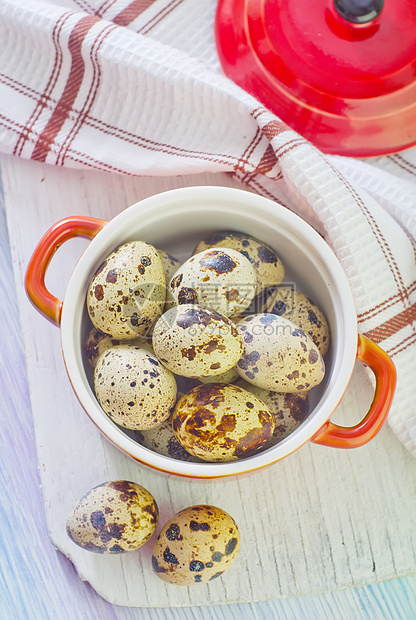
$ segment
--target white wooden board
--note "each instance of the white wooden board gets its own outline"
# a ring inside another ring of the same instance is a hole
[[[71,215],[90,215],[109,220],[126,207],[149,195],[175,187],[206,184],[239,186],[236,181],[227,174],[169,178],[134,178],[64,170],[3,156],[1,161],[7,214],[26,356],[39,464],[48,526],[53,543],[72,560],[82,579],[88,580],[97,592],[112,603],[142,607],[169,607],[266,600],[366,584],[416,572],[415,518],[416,514],[416,462],[387,427],[367,446],[352,451],[338,450],[307,444],[295,453],[265,470],[244,477],[200,482],[165,476],[140,465],[125,456],[107,442],[87,417],[72,391],[64,366],[60,346],[59,329],[46,321],[28,302],[23,287],[24,272],[32,251],[46,229],[61,218]],[[240,526],[242,540],[241,552],[235,564],[222,578],[211,583],[182,588],[164,584],[151,572],[150,561],[153,539],[139,551],[121,556],[105,557],[83,551],[71,542],[65,531],[66,518],[75,501],[93,487],[106,480],[121,478],[137,481],[151,491],[160,506],[160,526],[177,511],[194,503],[212,503],[230,512]],[[362,416],[372,397],[371,381],[363,368],[358,364],[342,404],[336,412],[336,419],[353,424]],[[66,282],[87,241],[73,240],[62,247],[52,261],[47,280],[50,290],[60,298],[64,297]]]

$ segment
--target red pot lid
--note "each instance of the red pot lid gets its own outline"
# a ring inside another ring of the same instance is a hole
[[[360,157],[377,156],[399,151],[416,144],[416,0],[281,0],[219,0],[216,19],[216,37],[219,56],[225,73],[239,85],[254,96],[291,127],[325,152]]]

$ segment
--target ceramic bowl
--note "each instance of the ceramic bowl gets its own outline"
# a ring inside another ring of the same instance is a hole
[[[384,351],[357,332],[357,320],[354,302],[347,278],[337,258],[322,237],[298,216],[275,202],[247,191],[220,187],[188,187],[158,194],[132,205],[109,222],[93,218],[74,217],[61,220],[47,231],[32,255],[27,270],[25,283],[28,296],[39,311],[60,327],[63,354],[69,378],[80,402],[88,415],[110,442],[132,458],[155,469],[171,474],[195,478],[210,478],[241,474],[269,465],[287,456],[308,441],[339,448],[351,448],[364,445],[379,431],[387,415],[394,394],[396,375],[393,363]],[[199,241],[208,234],[225,230],[234,230],[256,237],[276,250],[286,268],[285,283],[294,282],[299,289],[313,299],[326,315],[330,327],[331,347],[325,358],[326,370],[324,381],[313,390],[310,413],[301,425],[283,440],[267,450],[241,460],[218,463],[180,461],[153,452],[139,444],[105,414],[95,397],[83,355],[83,341],[90,326],[86,308],[86,294],[89,282],[100,263],[119,245],[134,240],[144,240],[185,260]],[[376,381],[374,401],[360,423],[350,428],[331,423],[330,418],[345,393],[357,358],[373,370]],[[52,295],[45,286],[45,275],[50,259],[63,242],[75,236],[90,237],[91,241],[79,260],[69,281],[63,302]]]

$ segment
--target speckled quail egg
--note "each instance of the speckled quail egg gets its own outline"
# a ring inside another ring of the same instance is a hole
[[[146,543],[154,533],[158,522],[158,508],[155,500],[148,490],[136,483],[123,480],[104,482],[90,491],[76,503],[67,520],[67,532],[70,538],[79,546],[88,551],[105,554],[117,554],[136,550]]]
[[[207,377],[200,377],[199,380],[203,383],[214,383],[212,382],[229,384],[234,382],[239,376],[237,372],[235,366],[229,370],[225,372],[218,375]]]
[[[194,250],[193,255],[213,247],[222,247],[236,250],[243,254],[250,262],[253,266],[256,274],[257,284],[257,294],[266,287],[280,284],[283,281],[285,273],[284,267],[280,259],[274,250],[264,243],[244,234],[237,232],[220,232],[209,236],[200,242]]]
[[[274,423],[272,415],[264,403],[254,395],[239,387],[232,385],[214,383],[201,385],[196,387],[182,397],[176,405],[172,418],[172,426],[179,443],[190,453],[204,461],[216,462],[240,459],[254,454],[268,442],[274,432]]]
[[[240,379],[235,384],[251,393],[264,402],[272,414],[275,424],[275,428],[272,436],[267,446],[272,445],[279,442],[290,434],[307,418],[310,408],[310,392],[302,392],[297,394],[274,392],[260,388]]]
[[[196,386],[201,384],[200,378],[192,378],[179,375],[175,374],[175,378],[177,385],[177,401],[183,394],[187,393]]]
[[[141,335],[145,334],[163,310],[166,294],[166,285],[162,262],[156,249],[152,246],[141,241],[134,241],[121,246],[106,258],[96,271],[89,285],[87,296],[87,306],[89,315],[93,324],[98,330],[112,338],[123,339],[133,339]]]
[[[223,383],[230,384],[239,379],[239,375],[234,367],[229,370],[218,375],[206,377],[193,378],[189,378],[177,375],[175,375],[178,388],[178,395],[177,397],[178,401],[181,396],[202,383],[204,384],[209,383]]]
[[[231,369],[238,361],[242,352],[242,339],[235,325],[227,318],[210,308],[198,305],[187,304],[174,307],[164,313],[157,322],[154,328],[152,342],[155,353],[164,365],[174,373],[188,377],[201,377],[218,375]]]
[[[143,431],[136,431],[133,438],[139,443],[149,449],[159,454],[178,460],[194,462],[198,460],[185,450],[179,443],[172,429],[172,421],[170,416],[157,427]]]
[[[312,300],[300,292],[289,288],[275,288],[264,302],[263,306],[258,312],[269,312],[279,316],[282,316],[297,325],[311,338],[318,348],[323,356],[327,353],[330,341],[328,323],[323,313]]]
[[[89,366],[93,369],[100,355],[106,350],[121,343],[119,340],[111,338],[100,332],[93,326],[89,332],[85,341],[84,349],[85,353],[85,357]]]
[[[96,397],[104,411],[114,422],[122,427],[134,430],[145,430],[161,424],[170,414],[175,403],[177,390],[175,378],[171,372],[160,363],[156,356],[147,349],[129,344],[122,344],[109,349],[102,354],[97,361],[94,372],[94,385]]]
[[[227,512],[220,508],[208,505],[195,505],[187,508],[179,512],[164,525],[155,543],[152,556],[152,564],[153,570],[158,577],[167,582],[177,585],[189,585],[208,582],[220,577],[234,562],[238,554],[240,546],[240,535],[238,527],[234,520]]]
[[[239,376],[252,384],[267,390],[297,393],[310,390],[321,382],[324,376],[325,368],[323,359],[317,347],[313,342],[298,326],[284,318],[273,314],[258,314],[243,318],[237,323],[237,328],[243,338],[244,344],[243,353],[236,367]]]
[[[162,250],[158,249],[158,253],[161,259],[165,275],[166,283],[166,296],[165,303],[163,311],[166,311],[178,303],[170,292],[168,285],[172,277],[182,264],[181,261],[170,254]]]
[[[117,339],[113,339],[103,334],[93,327],[89,332],[86,339],[84,349],[85,353],[85,357],[90,367],[93,369],[100,355],[105,351],[114,346],[121,344],[123,342]],[[152,351],[151,345],[143,338],[138,338],[133,340],[129,340],[128,343],[147,348]]]
[[[212,308],[225,316],[235,316],[241,314],[250,304],[256,292],[256,275],[253,267],[248,259],[240,253],[234,250],[225,248],[212,248],[191,257],[180,267],[170,281],[169,290],[178,304],[201,304]]]
[[[158,254],[161,260],[165,275],[166,283],[168,283],[172,277],[181,265],[181,261],[172,255],[167,252],[163,250],[157,249]]]

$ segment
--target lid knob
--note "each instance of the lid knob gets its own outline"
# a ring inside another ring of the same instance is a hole
[[[367,23],[375,19],[382,11],[384,4],[384,0],[334,0],[334,6],[339,15],[346,20],[352,23],[360,24]]]

